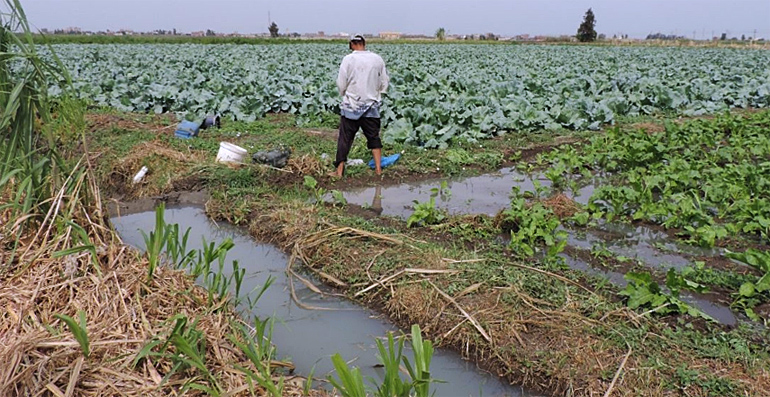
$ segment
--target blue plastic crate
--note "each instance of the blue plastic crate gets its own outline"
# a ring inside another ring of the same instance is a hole
[[[182,121],[177,127],[175,132],[175,136],[181,138],[185,139],[189,139],[197,136],[200,129],[199,124],[189,121]]]

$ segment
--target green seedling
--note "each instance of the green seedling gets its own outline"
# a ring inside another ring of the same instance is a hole
[[[331,357],[333,365],[337,374],[337,380],[333,377],[329,377],[329,382],[335,387],[342,397],[366,397],[367,395],[366,389],[364,385],[363,377],[358,368],[353,368],[351,369],[341,356],[337,353]]]
[[[343,207],[347,205],[348,203],[346,199],[345,198],[343,193],[337,190],[332,190],[331,193],[332,197],[334,201],[335,205],[343,206]]]
[[[704,292],[706,288],[699,284],[683,278],[672,269],[667,273],[666,284],[671,293],[664,292],[658,284],[654,281],[649,273],[628,272],[624,277],[629,283],[619,295],[628,297],[627,305],[633,309],[643,308],[658,314],[681,313],[714,321],[711,317],[700,310],[687,304],[679,298],[682,288],[699,292]]]
[[[761,277],[756,277],[755,281],[749,281],[742,283],[738,291],[736,300],[733,305],[743,308],[748,317],[755,321],[760,321],[760,318],[752,308],[761,302],[770,300],[770,253],[751,249],[742,253],[728,252],[727,256],[754,268],[763,273]]]
[[[89,339],[86,327],[86,323],[85,312],[81,311],[78,311],[79,322],[77,322],[72,318],[66,315],[60,314],[55,314],[54,317],[62,321],[66,324],[80,346],[85,357],[89,357],[90,353],[90,346]]]
[[[435,197],[431,197],[428,202],[421,203],[417,201],[414,201],[414,211],[407,220],[407,227],[411,227],[418,224],[423,225],[435,225],[443,222],[446,217],[445,211],[436,207]]]
[[[145,244],[146,250],[146,254],[148,261],[148,272],[147,281],[151,282],[153,279],[155,271],[162,259],[161,256],[169,238],[169,230],[166,226],[164,219],[165,204],[163,203],[157,206],[155,211],[156,213],[155,230],[150,232],[149,235],[143,231],[141,231]]]
[[[318,181],[311,176],[307,175],[304,178],[304,186],[312,191],[315,200],[317,205],[324,202],[323,197],[326,193],[325,189],[319,186]]]
[[[441,381],[431,378],[430,367],[434,351],[432,342],[422,339],[421,331],[418,325],[413,325],[411,334],[413,354],[413,358],[411,361],[403,355],[404,338],[400,338],[396,343],[393,334],[389,334],[387,348],[380,340],[376,341],[379,353],[378,357],[385,371],[384,379],[380,382],[372,378],[368,379],[374,387],[374,395],[381,397],[431,397],[430,384]],[[364,396],[368,395],[359,369],[350,367],[338,353],[331,358],[337,374],[337,378],[329,377],[330,381],[342,396]],[[409,382],[401,378],[401,363],[409,376]]]

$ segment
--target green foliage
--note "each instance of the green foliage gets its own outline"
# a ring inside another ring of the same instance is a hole
[[[14,237],[13,248],[3,259],[8,265],[16,261],[15,250],[27,228],[36,226],[53,206],[58,206],[62,199],[59,195],[64,193],[76,199],[85,189],[81,185],[87,174],[77,166],[72,167],[65,164],[56,148],[56,137],[49,127],[40,132],[39,121],[46,123],[51,120],[49,86],[55,85],[60,92],[59,83],[68,83],[69,76],[56,55],[51,50],[48,57],[41,56],[38,51],[45,49],[35,44],[24,12],[18,0],[5,0],[3,9],[0,13],[0,110],[0,192],[4,193],[0,210],[6,214],[2,232]],[[73,218],[74,206],[60,206],[49,221],[55,223],[74,225]],[[92,247],[87,237],[80,240],[81,248],[68,252],[75,253]],[[73,242],[65,241],[63,249],[67,252]]]
[[[215,396],[221,395],[222,390],[214,376],[207,367],[205,363],[206,339],[202,331],[197,329],[197,319],[190,324],[188,318],[182,314],[177,314],[168,321],[174,324],[166,338],[155,336],[143,347],[133,360],[133,366],[136,367],[140,361],[150,358],[166,359],[171,361],[173,367],[162,380],[162,384],[166,383],[176,372],[191,370],[196,372],[203,376],[205,383],[198,383],[198,376],[188,378],[182,386],[182,391],[193,389]]]
[[[322,188],[314,177],[305,174],[304,179],[304,186],[312,191],[312,192],[317,204],[323,203],[323,197],[326,193],[326,189]]]
[[[754,312],[753,307],[762,302],[770,300],[770,253],[751,249],[749,249],[745,252],[741,253],[727,252],[729,258],[737,260],[762,272],[762,276],[758,277],[753,281],[747,281],[740,286],[734,305],[743,308],[748,317],[756,321],[760,321],[760,317]]]
[[[718,377],[710,373],[703,373],[697,369],[693,369],[685,365],[676,367],[675,378],[682,391],[686,390],[687,388],[695,385],[701,387],[708,396],[716,397],[737,395],[738,391],[738,387],[732,379]]]
[[[439,184],[441,185],[437,188],[432,188],[431,191],[431,197],[441,196],[441,198],[446,199],[450,198],[452,194],[451,189],[449,189],[447,181],[443,181]]]
[[[366,390],[364,385],[363,378],[358,368],[350,369],[342,357],[337,353],[332,356],[331,358],[337,374],[338,380],[332,377],[329,378],[330,383],[334,386],[343,397],[366,397]]]
[[[416,397],[426,397],[430,396],[430,384],[435,381],[430,377],[430,367],[434,351],[432,342],[428,340],[423,340],[419,325],[412,325],[411,333],[412,339],[413,359],[413,363],[404,357],[403,361],[411,378]]]
[[[279,36],[279,29],[278,25],[274,22],[272,22],[269,26],[268,28],[270,35],[271,38],[278,38]]]
[[[403,354],[404,338],[399,338],[397,345],[394,342],[394,338],[392,333],[388,333],[388,344],[387,349],[380,339],[376,340],[377,347],[379,352],[379,359],[383,366],[385,373],[384,379],[377,389],[377,397],[409,397],[412,386],[410,383],[404,381],[400,376],[400,366],[403,359]],[[369,380],[373,383],[375,381]]]
[[[332,197],[334,201],[335,205],[346,206],[348,202],[345,198],[343,193],[337,190],[332,190],[331,193]]]
[[[310,390],[311,392],[312,388],[313,379],[315,371],[315,367],[311,368],[311,369],[303,386],[303,397],[306,397],[310,395]]]
[[[163,258],[161,256],[165,248],[170,236],[170,230],[166,224],[164,218],[165,204],[161,203],[156,208],[156,213],[155,230],[150,232],[149,235],[142,230],[141,233],[143,237],[148,260],[148,274],[147,281],[150,282],[153,280],[155,270]]]
[[[445,39],[446,33],[446,29],[442,27],[438,28],[435,34],[435,37],[440,41],[446,40]]]
[[[373,43],[371,48],[385,58],[393,82],[382,107],[383,140],[431,148],[446,148],[455,143],[472,142],[504,132],[521,132],[567,128],[577,130],[596,129],[621,117],[658,113],[689,114],[713,113],[732,107],[768,107],[769,89],[763,66],[770,63],[770,55],[763,52],[708,49],[635,48],[631,47],[474,46],[459,44],[426,44],[415,46]],[[318,124],[338,114],[339,100],[333,77],[347,48],[339,43],[322,44],[285,44],[244,46],[191,44],[187,45],[139,44],[130,46],[85,44],[55,46],[66,65],[76,72],[74,84],[79,97],[124,111],[193,113],[198,120],[209,112],[220,112],[227,118],[250,122],[270,113],[295,113],[301,123]],[[702,68],[706,65],[718,65],[704,74]],[[168,60],[146,54],[171,55]]]
[[[697,261],[693,265],[682,269],[682,276],[698,283],[718,287],[722,289],[733,290],[737,291],[741,285],[749,281],[755,277],[747,274],[742,274],[730,271],[716,269],[706,265],[705,262]]]
[[[238,331],[236,335],[232,335],[228,337],[247,357],[252,365],[256,368],[256,372],[243,366],[238,366],[238,369],[244,373],[248,378],[250,382],[255,382],[261,387],[268,391],[271,396],[276,397],[282,396],[284,385],[282,376],[277,383],[273,379],[270,364],[275,356],[275,348],[272,343],[272,337],[274,325],[274,320],[270,319],[262,320],[256,319],[253,336],[249,329],[243,325],[237,327]]]
[[[85,357],[89,357],[90,353],[90,345],[86,327],[86,323],[85,312],[81,311],[78,311],[79,322],[77,322],[72,318],[66,315],[60,314],[55,314],[54,317],[66,323],[70,331],[78,342]]]
[[[187,250],[190,228],[181,235],[177,224],[166,225],[164,218],[165,205],[161,203],[156,209],[156,216],[155,229],[148,234],[141,230],[145,242],[148,264],[148,282],[152,281],[158,265],[166,264],[178,269],[186,269],[194,278],[199,279],[206,288],[208,306],[212,307],[216,306],[220,310],[226,307],[217,303],[229,301],[234,306],[238,306],[243,300],[241,293],[242,284],[245,277],[245,269],[241,268],[238,261],[231,262],[230,276],[225,276],[226,258],[228,251],[234,247],[233,241],[228,238],[218,244],[203,239],[201,250]],[[230,288],[234,289],[234,296],[230,296]]]
[[[510,249],[523,257],[530,257],[534,255],[540,245],[544,245],[547,249],[547,256],[554,256],[563,250],[566,245],[566,232],[557,230],[561,223],[551,210],[546,208],[539,202],[529,203],[519,193],[518,188],[514,188],[510,207],[502,212],[503,229],[510,231],[511,236]]]
[[[594,14],[590,7],[585,14],[584,18],[581,24],[578,29],[576,37],[581,42],[591,42],[595,41],[597,37],[597,33],[595,29],[596,22]]]
[[[765,132],[770,119],[770,112],[764,111],[745,115],[722,115],[712,120],[696,120],[678,124],[667,124],[665,132],[651,133],[637,129],[610,129],[606,134],[592,136],[580,155],[571,148],[561,148],[544,156],[544,161],[553,167],[545,172],[553,180],[558,180],[560,171],[563,178],[579,173],[611,173],[608,183],[595,189],[587,208],[592,214],[610,220],[636,220],[652,222],[675,230],[688,243],[705,247],[712,247],[729,237],[739,237],[744,234],[770,242],[770,162],[766,161],[770,153],[770,138]]]
[[[584,212],[579,212],[568,219],[574,223],[574,224],[578,226],[583,227],[587,226],[591,219],[591,214],[586,211],[582,211]]]
[[[430,384],[438,381],[430,377],[430,367],[434,351],[431,341],[423,340],[419,325],[413,325],[411,331],[413,357],[411,361],[403,355],[404,338],[400,338],[397,343],[389,332],[387,349],[380,339],[376,341],[379,353],[378,357],[385,370],[384,380],[380,382],[370,378],[369,380],[375,388],[375,395],[379,397],[431,397]],[[367,390],[363,382],[363,378],[358,368],[350,368],[338,353],[331,357],[337,374],[337,378],[329,377],[331,383],[343,397],[362,397],[367,396]],[[406,381],[401,378],[401,362],[405,367],[410,380]]]
[[[436,207],[435,197],[431,197],[428,202],[422,202],[414,201],[414,211],[407,220],[407,227],[411,227],[414,225],[435,225],[443,222],[446,217],[445,211]]]
[[[685,289],[703,293],[706,287],[686,279],[672,269],[667,272],[666,285],[670,292],[666,294],[652,278],[649,273],[628,272],[624,277],[629,283],[619,295],[628,297],[627,305],[633,309],[644,308],[660,314],[677,313],[689,314],[694,317],[701,317],[710,320],[714,320],[698,309],[687,304],[679,298],[681,290]]]

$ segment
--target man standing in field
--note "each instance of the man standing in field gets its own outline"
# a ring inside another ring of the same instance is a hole
[[[341,107],[341,115],[337,151],[334,165],[336,169],[330,176],[339,177],[343,176],[345,164],[356,134],[361,128],[367,140],[367,147],[372,150],[376,174],[381,176],[381,155],[382,143],[380,137],[380,108],[382,94],[386,92],[389,80],[383,59],[378,55],[366,50],[366,43],[363,35],[356,35],[350,38],[349,47],[353,52],[345,56],[341,64],[337,80],[338,91],[342,97]]]

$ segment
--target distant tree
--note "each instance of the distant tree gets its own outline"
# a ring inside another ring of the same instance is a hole
[[[445,28],[441,27],[436,31],[435,36],[439,41],[444,41],[446,32]]]
[[[599,34],[597,39],[601,41],[606,40],[606,35],[604,34]]]
[[[177,35],[177,31],[176,28],[173,28],[172,34],[175,36]]]
[[[722,33],[721,37],[720,38],[721,41],[723,41],[727,40],[727,35],[726,33]]]
[[[596,22],[594,14],[591,8],[589,8],[584,17],[583,21],[580,25],[576,35],[577,39],[581,42],[591,42],[595,41],[597,37],[597,33],[595,29]]]
[[[746,37],[744,33],[741,37],[741,41],[746,41]]]
[[[687,39],[683,36],[671,35],[666,35],[662,33],[657,33],[653,34],[649,34],[646,38],[646,40],[680,40]]]
[[[268,29],[272,38],[276,38],[279,37],[279,29],[278,25],[274,22],[272,22]]]
[[[207,29],[205,33],[205,36],[216,36],[216,34],[213,30],[209,29]]]

